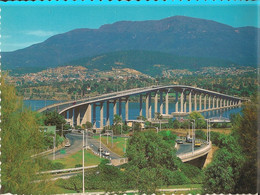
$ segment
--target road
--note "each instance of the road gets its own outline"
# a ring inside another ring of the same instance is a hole
[[[55,159],[57,159],[64,158],[81,150],[83,146],[82,142],[83,140],[83,133],[73,132],[71,133],[66,134],[66,137],[69,139],[71,146],[60,149],[55,152]],[[98,149],[100,145],[99,140],[94,139],[90,136],[88,136],[87,139],[87,144],[92,150],[94,152],[99,154]],[[110,154],[109,158],[114,159],[122,158],[120,156],[114,153],[105,146],[106,145],[101,144],[101,146],[105,151],[109,151],[110,153]],[[47,158],[51,160],[53,159],[53,153],[47,155]],[[61,150],[65,150],[65,154],[61,154]]]
[[[178,155],[183,153],[187,153],[192,152],[192,144],[190,143],[183,142],[183,144],[179,144],[179,147],[176,153]],[[207,145],[203,144],[199,147],[194,147],[194,150],[198,150],[206,146]]]

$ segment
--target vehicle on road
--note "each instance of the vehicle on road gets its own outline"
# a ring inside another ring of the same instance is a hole
[[[105,156],[109,156],[111,154],[107,151],[104,151],[103,154]]]
[[[65,145],[65,147],[70,147],[71,145],[68,141]]]
[[[177,142],[175,143],[179,144],[183,144],[183,140],[179,139],[175,141]]]
[[[192,138],[187,137],[186,140],[187,143],[192,143]]]
[[[199,142],[195,142],[194,146],[196,147],[200,147],[201,145],[201,143]]]
[[[98,150],[98,152],[103,152],[103,148],[101,147],[99,147]]]

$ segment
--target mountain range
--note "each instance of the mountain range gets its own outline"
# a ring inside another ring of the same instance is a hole
[[[12,52],[2,52],[2,65],[3,69],[15,70],[20,68],[27,69],[54,67],[66,64],[70,64],[83,63],[93,68],[101,69],[108,68],[103,64],[108,62],[112,64],[116,62],[139,67],[144,66],[142,69],[146,69],[155,65],[160,64],[173,69],[177,67],[192,67],[195,63],[197,67],[205,66],[205,60],[209,62],[209,66],[216,63],[225,66],[233,64],[255,66],[257,65],[257,39],[260,29],[253,27],[241,27],[237,28],[213,21],[183,16],[175,16],[159,20],[135,21],[122,21],[111,24],[104,25],[97,29],[77,29],[50,37],[44,42],[32,45],[26,48],[17,50]],[[97,57],[110,54],[116,58],[97,63],[98,60],[90,65],[90,62]],[[128,61],[121,62],[117,60],[123,52],[128,60]],[[137,58],[144,59],[137,65],[132,64],[139,59],[131,60],[131,58]],[[177,59],[178,63],[169,62],[172,61],[163,58]],[[145,60],[141,53],[145,54]]]

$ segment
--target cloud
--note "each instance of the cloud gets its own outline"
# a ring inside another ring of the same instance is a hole
[[[29,35],[41,37],[48,37],[53,35],[58,34],[58,33],[54,31],[50,31],[38,30],[34,30],[32,31],[28,31],[27,30],[26,35]]]

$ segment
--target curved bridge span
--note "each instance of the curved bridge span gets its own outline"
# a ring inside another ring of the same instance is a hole
[[[73,101],[65,102],[51,105],[38,110],[38,112],[44,112],[48,110],[56,110],[67,119],[71,126],[85,124],[87,121],[93,123],[93,128],[96,128],[96,124],[97,120],[96,115],[96,107],[100,107],[99,111],[100,113],[100,128],[110,124],[109,113],[109,105],[113,104],[113,115],[118,114],[122,117],[122,102],[125,102],[125,112],[124,114],[126,122],[128,120],[129,106],[129,97],[134,96],[139,96],[139,101],[140,105],[139,114],[141,117],[143,114],[143,103],[145,103],[145,117],[150,121],[156,111],[165,117],[179,116],[183,116],[193,111],[201,112],[232,107],[241,105],[242,99],[237,97],[227,95],[212,91],[190,86],[180,85],[170,85],[168,86],[154,86],[142,88],[136,88],[102,95],[90,98]],[[169,114],[169,93],[175,93],[174,98],[175,112]],[[104,104],[107,104],[106,115],[106,124],[103,123],[104,115]],[[152,115],[152,97],[154,102],[154,112]],[[118,104],[119,109],[116,108]]]

